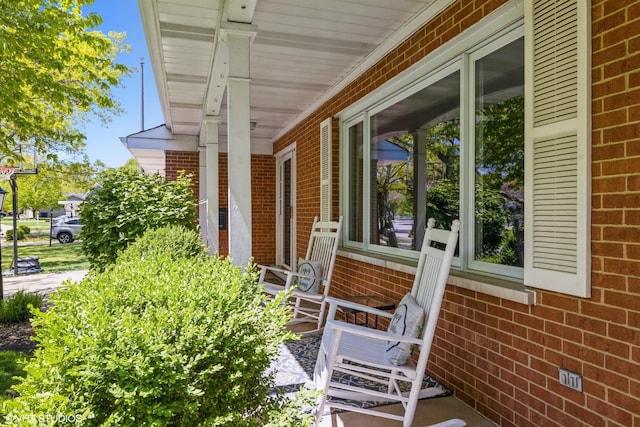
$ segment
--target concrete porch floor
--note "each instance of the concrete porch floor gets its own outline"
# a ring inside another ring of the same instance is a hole
[[[462,419],[470,427],[494,427],[495,425],[458,399],[452,396],[438,398],[426,399],[419,401],[412,427],[425,427],[455,418]],[[401,427],[400,422],[353,412],[343,412],[330,416],[325,416],[319,426],[322,427]],[[391,405],[381,408],[386,412],[397,413],[401,413],[401,405]]]

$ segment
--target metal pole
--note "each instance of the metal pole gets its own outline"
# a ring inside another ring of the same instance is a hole
[[[2,245],[2,239],[0,236],[0,300],[1,302],[4,298],[3,278],[2,263],[2,249],[1,251]],[[0,233],[1,231],[1,219],[2,217],[0,215]],[[1,211],[1,207],[0,205],[0,209]]]
[[[49,247],[53,246],[52,245],[52,241],[51,232],[53,225],[52,209],[50,209],[49,214],[50,229],[49,232]]]
[[[2,239],[0,236],[0,300],[1,302],[4,298],[3,273],[2,264]],[[7,193],[4,189],[0,188],[0,212],[3,212],[4,208],[4,204]],[[0,234],[1,232],[1,223],[2,215],[0,215]]]
[[[19,275],[17,263],[18,263],[18,251],[17,218],[18,205],[17,190],[18,192],[17,184],[16,175],[12,174],[10,179],[10,183],[12,191],[13,211],[13,265],[14,275],[17,276]]]
[[[141,57],[141,131],[144,131],[144,57]]]

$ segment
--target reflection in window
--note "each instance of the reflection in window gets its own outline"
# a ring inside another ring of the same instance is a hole
[[[455,72],[375,114],[370,118],[370,177],[371,189],[369,210],[370,214],[370,242],[377,245],[419,250],[428,217],[435,217],[439,227],[448,227],[454,219],[458,218],[460,136],[459,132],[460,114],[460,72]]]
[[[523,223],[524,215],[524,74],[523,39],[519,39],[475,62],[475,207],[474,260],[519,267],[524,265]]]

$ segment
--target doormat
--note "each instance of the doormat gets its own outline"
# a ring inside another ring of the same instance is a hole
[[[302,337],[298,340],[287,342],[280,345],[280,354],[278,359],[271,367],[271,372],[275,371],[275,387],[287,394],[298,392],[303,387],[313,389],[313,374],[322,334]],[[397,402],[373,401],[346,401],[340,398],[340,402],[354,407],[369,408]],[[425,374],[422,388],[439,387],[443,392],[429,398],[449,396],[452,392]],[[340,382],[347,384],[362,381],[348,374],[339,374]],[[386,386],[380,385],[381,391],[386,391]],[[335,409],[331,412],[340,412]]]

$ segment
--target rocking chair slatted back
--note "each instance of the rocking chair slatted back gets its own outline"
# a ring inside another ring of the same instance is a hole
[[[422,332],[424,339],[420,347],[421,352],[428,356],[441,306],[442,299],[458,237],[460,222],[455,219],[450,230],[435,229],[435,220],[431,217],[428,223],[427,232],[424,239],[422,249],[412,290],[412,294],[416,301],[425,310],[425,326]],[[435,243],[441,246],[446,245],[444,250],[431,246]]]
[[[267,293],[274,295],[287,290],[291,292],[290,302],[293,306],[293,319],[288,323],[291,325],[300,323],[315,324],[315,329],[300,331],[309,334],[318,332],[323,329],[327,306],[325,299],[329,294],[332,276],[338,249],[342,224],[342,217],[337,221],[319,221],[316,216],[313,223],[305,260],[321,262],[322,266],[322,272],[314,272],[313,276],[309,276],[310,272],[296,272],[275,267],[261,266],[261,272],[259,282],[263,284]],[[285,284],[273,283],[266,280],[268,271],[285,277]],[[306,281],[311,280],[314,288],[299,289],[295,287],[302,279]],[[319,285],[316,292],[315,284]]]
[[[336,258],[339,241],[339,236],[336,234],[339,233],[342,219],[338,222],[322,222],[318,221],[318,217],[315,217],[305,259],[322,262],[322,284],[327,294],[328,290],[327,284],[330,283]]]

